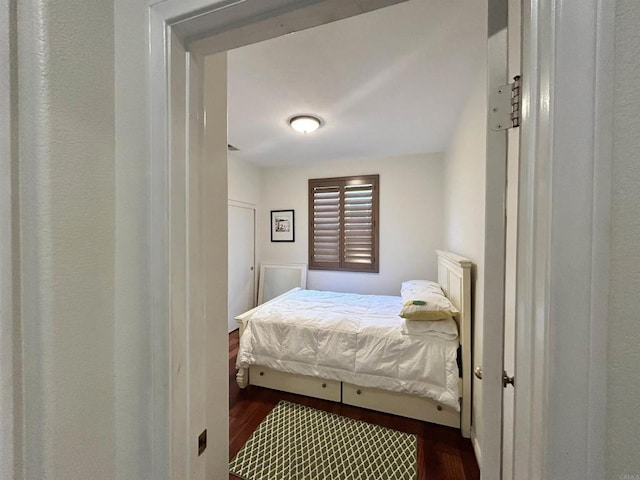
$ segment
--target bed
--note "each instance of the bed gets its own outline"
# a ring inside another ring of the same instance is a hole
[[[402,302],[400,297],[347,294],[295,288],[237,317],[240,330],[237,382],[242,389],[250,384],[329,400],[459,428],[465,438],[470,436],[471,342],[470,282],[471,261],[449,252],[438,251],[438,282],[459,313],[452,322],[456,337],[444,322],[431,322],[440,326],[427,335],[407,334],[405,325],[398,315]]]

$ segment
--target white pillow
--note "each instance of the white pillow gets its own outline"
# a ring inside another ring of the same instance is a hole
[[[401,287],[401,296],[408,295],[416,292],[418,293],[426,291],[434,291],[441,294],[444,294],[440,285],[440,284],[434,281],[426,280],[410,280],[402,282]]]
[[[444,294],[439,284],[435,282],[426,280],[410,280],[402,283],[401,294],[403,306],[399,315],[405,319],[417,321],[429,321],[444,320],[458,314],[459,312]]]
[[[448,340],[456,340],[458,337],[458,329],[455,320],[451,317],[447,318],[447,319],[435,321],[416,321],[403,319],[403,323],[401,329],[402,334],[406,335],[425,336],[433,336]]]

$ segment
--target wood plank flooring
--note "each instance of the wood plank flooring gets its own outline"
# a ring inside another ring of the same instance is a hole
[[[250,386],[245,389],[240,389],[235,380],[235,364],[239,341],[237,330],[229,335],[229,390],[230,394],[229,413],[230,448],[229,459],[233,458],[260,423],[277,403],[283,399],[323,410],[417,435],[418,439],[418,480],[480,480],[480,474],[471,443],[468,439],[464,439],[458,430],[419,421],[322,400],[272,390],[254,386]],[[236,476],[230,474],[228,479],[239,480]]]

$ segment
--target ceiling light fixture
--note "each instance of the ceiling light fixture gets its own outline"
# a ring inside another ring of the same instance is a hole
[[[322,126],[322,122],[320,118],[312,115],[295,115],[289,119],[289,125],[296,131],[300,133],[306,134],[311,133],[315,131]]]

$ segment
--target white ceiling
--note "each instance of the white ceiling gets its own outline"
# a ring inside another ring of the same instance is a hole
[[[477,0],[412,0],[387,8],[230,51],[228,55],[228,93],[229,143],[241,149],[235,156],[261,166],[301,164],[326,160],[365,158],[443,151],[447,148],[452,132],[467,97],[468,82],[476,78],[486,44],[486,4]],[[300,135],[287,126],[287,119],[297,113],[312,113],[321,117],[326,124],[314,134]]]

